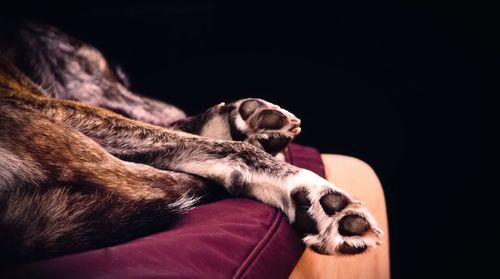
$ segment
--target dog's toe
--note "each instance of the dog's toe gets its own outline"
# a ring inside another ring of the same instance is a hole
[[[301,121],[294,115],[278,106],[261,99],[251,98],[238,101],[232,104],[237,109],[229,115],[232,129],[232,134],[239,135],[238,139],[244,140],[254,145],[263,149],[270,154],[275,155],[284,150],[289,143],[302,131],[300,127]]]
[[[332,184],[321,178],[307,171],[304,171],[304,176],[297,179],[298,183],[296,187],[291,190],[290,196],[293,202],[295,212],[294,227],[303,235],[303,239],[305,243],[318,253],[331,255],[335,254],[342,255],[350,255],[362,253],[379,244],[382,231],[378,229],[375,220],[365,208],[356,200]]]
[[[370,228],[370,225],[368,221],[364,218],[360,216],[354,215],[349,215],[342,217],[342,218],[339,222],[339,233],[344,236],[349,236],[360,235],[365,232]]]
[[[336,192],[332,192],[327,194],[326,194],[320,198],[320,203],[325,213],[331,216],[340,211],[346,207],[348,203],[348,200],[346,196],[340,193]]]

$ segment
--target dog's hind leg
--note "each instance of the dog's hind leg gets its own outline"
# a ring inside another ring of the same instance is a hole
[[[178,214],[190,208],[197,198],[205,192],[206,181],[198,177],[187,174],[164,171],[145,165],[122,161],[108,153],[103,148],[86,136],[59,121],[50,119],[38,111],[27,108],[15,101],[4,99],[0,93],[0,265],[4,265],[115,244],[163,229],[171,223]]]

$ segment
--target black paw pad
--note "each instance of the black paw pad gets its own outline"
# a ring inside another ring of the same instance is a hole
[[[352,255],[361,253],[365,251],[368,247],[365,245],[357,247],[358,246],[352,246],[346,243],[342,243],[337,249],[337,251],[343,254],[345,254]]]
[[[265,104],[260,101],[255,99],[248,99],[250,100],[243,101],[240,105],[239,112],[243,120],[247,120],[257,109],[263,107],[264,105]]]
[[[268,138],[263,138],[258,140],[260,144],[264,150],[272,155],[276,154],[282,150],[289,144],[292,139],[292,138],[278,133],[268,134]]]
[[[296,188],[298,189],[294,189],[291,193],[292,200],[294,201],[297,207],[305,207],[309,208],[311,206],[311,202],[308,197],[308,191],[304,188]]]
[[[282,113],[276,110],[266,109],[267,110],[262,110],[259,114],[259,118],[257,126],[262,129],[275,129],[275,130],[283,128],[287,123],[287,117]]]
[[[307,211],[312,204],[307,196],[307,190],[303,188],[300,188],[295,190],[291,194],[292,199],[295,203],[296,207],[295,221],[293,225],[298,231],[304,234],[319,234],[316,221],[311,217]]]
[[[340,211],[346,207],[348,203],[348,201],[347,197],[340,193],[336,192],[333,192],[326,194],[320,198],[320,203],[322,207],[326,214],[330,216],[335,214],[335,213]]]
[[[343,217],[339,222],[339,233],[344,236],[350,236],[359,235],[367,231],[370,227],[368,221],[364,218],[360,216],[354,215],[350,215]]]
[[[323,255],[328,255],[330,254],[326,252],[324,248],[318,245],[314,245],[310,246],[311,249],[317,253]]]

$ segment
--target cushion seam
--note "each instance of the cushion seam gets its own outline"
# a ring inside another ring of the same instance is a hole
[[[257,257],[269,243],[272,238],[279,227],[282,217],[281,211],[275,209],[275,217],[271,225],[266,234],[263,238],[248,255],[242,265],[238,268],[233,277],[234,278],[241,278],[255,261]]]

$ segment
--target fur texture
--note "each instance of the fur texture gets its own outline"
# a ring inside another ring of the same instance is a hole
[[[305,243],[322,254],[356,254],[376,245],[381,233],[372,217],[359,202],[329,182],[306,170],[300,169],[277,159],[273,156],[283,149],[300,131],[300,120],[284,109],[260,99],[247,99],[228,104],[220,104],[199,115],[185,118],[174,107],[136,95],[128,90],[120,77],[109,68],[109,64],[97,50],[66,35],[51,27],[29,24],[11,30],[12,41],[3,42],[1,49],[9,61],[0,60],[0,263],[7,264],[27,261],[116,244],[165,228],[181,213],[188,209],[205,194],[220,185],[231,195],[249,197],[281,209],[304,237]],[[14,64],[28,73],[29,77],[19,71]],[[34,44],[40,47],[28,50]]]

